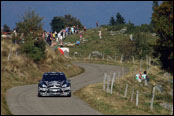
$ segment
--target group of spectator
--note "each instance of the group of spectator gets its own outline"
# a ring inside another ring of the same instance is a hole
[[[80,38],[82,38],[82,34],[81,30],[79,33],[79,29],[78,25],[76,26],[67,27],[64,29],[60,30],[60,32],[55,31],[53,32],[48,32],[44,31],[42,35],[42,39],[43,37],[47,43],[51,46],[53,46],[57,44],[58,42],[60,46],[63,46],[63,39],[64,39],[68,36],[73,34],[77,34],[80,33]],[[84,32],[86,32],[86,26],[84,26]]]
[[[140,71],[137,75],[136,73],[136,79],[139,83],[140,82],[147,80],[147,82],[149,82],[149,78],[146,71],[144,71],[144,75],[143,73],[142,75]]]

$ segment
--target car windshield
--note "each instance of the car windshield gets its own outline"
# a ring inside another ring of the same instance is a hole
[[[44,81],[65,81],[66,79],[65,75],[44,75],[43,80]]]

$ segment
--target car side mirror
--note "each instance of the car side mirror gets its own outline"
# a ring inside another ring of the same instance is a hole
[[[67,80],[70,82],[72,80]]]
[[[38,82],[42,81],[40,80],[39,78]]]

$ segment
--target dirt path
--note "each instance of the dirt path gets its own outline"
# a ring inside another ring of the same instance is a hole
[[[72,95],[71,97],[45,97],[41,98],[37,97],[37,86],[36,84],[34,85],[18,86],[10,89],[7,91],[6,98],[8,106],[12,114],[19,115],[27,114],[34,115],[39,115],[37,114],[46,115],[85,115],[83,114],[90,115],[101,115],[101,113],[93,109],[86,103],[80,99],[76,96]],[[98,64],[80,63],[75,63],[78,65],[85,68],[85,72],[82,74],[74,77],[70,79],[71,81],[72,92],[74,92],[79,89],[88,85],[94,83],[102,82],[103,80],[104,71],[109,71],[107,72],[114,71],[121,71],[121,67],[117,66],[109,65]],[[129,69],[125,69],[126,73]]]

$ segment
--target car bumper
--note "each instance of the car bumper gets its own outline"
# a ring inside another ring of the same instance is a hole
[[[71,94],[71,90],[70,87],[68,87],[66,88],[56,89],[52,90],[44,88],[39,88],[39,91],[38,91],[41,97],[42,96],[69,96]]]

